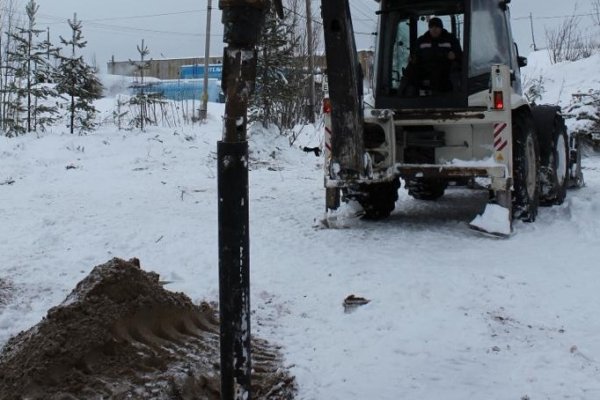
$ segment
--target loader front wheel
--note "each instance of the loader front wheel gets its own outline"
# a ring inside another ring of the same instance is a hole
[[[513,117],[513,178],[514,182],[513,199],[513,218],[521,220],[525,222],[534,222],[538,213],[540,181],[539,166],[540,162],[538,141],[533,121],[529,114],[523,113],[516,113]]]
[[[362,184],[359,189],[359,194],[355,196],[361,206],[363,207],[365,219],[376,220],[387,218],[395,208],[395,203],[398,199],[399,180],[397,178],[389,182],[385,182],[369,184]]]
[[[448,185],[448,181],[437,179],[427,179],[414,178],[410,179],[407,179],[405,184],[409,195],[418,200],[435,201],[443,196]]]

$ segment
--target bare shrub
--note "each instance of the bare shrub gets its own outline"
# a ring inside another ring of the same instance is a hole
[[[591,37],[589,38],[583,37],[581,32],[578,27],[581,21],[579,17],[573,15],[565,19],[560,26],[554,29],[546,30],[546,35],[551,63],[558,63],[564,61],[575,61],[584,58],[590,57],[594,52],[597,46]]]

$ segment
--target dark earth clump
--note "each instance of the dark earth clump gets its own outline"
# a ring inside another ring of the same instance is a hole
[[[181,399],[216,400],[220,398],[218,321],[215,309],[209,304],[194,305],[184,294],[169,292],[162,287],[157,274],[143,271],[136,259],[128,261],[114,259],[97,267],[81,281],[63,303],[49,310],[47,316],[37,325],[9,340],[0,355],[0,399]],[[265,341],[254,339],[253,344],[253,399],[289,400],[294,398],[295,381],[282,366],[280,353]]]

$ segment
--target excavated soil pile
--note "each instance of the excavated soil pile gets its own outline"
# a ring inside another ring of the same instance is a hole
[[[0,356],[0,399],[183,399],[216,400],[220,399],[219,378],[219,345],[218,322],[215,310],[208,303],[197,307],[184,294],[166,291],[161,285],[157,274],[143,271],[136,259],[128,261],[115,259],[97,267],[81,281],[62,304],[49,310],[47,316],[37,325],[9,340]],[[279,352],[263,341],[253,340],[253,397],[259,399],[293,399],[295,381],[282,367]]]

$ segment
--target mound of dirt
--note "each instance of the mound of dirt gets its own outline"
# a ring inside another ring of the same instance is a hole
[[[158,274],[143,271],[136,259],[128,261],[115,259],[96,267],[81,281],[63,303],[49,310],[47,316],[37,325],[9,340],[0,355],[0,399],[195,399],[218,400],[220,396],[218,320],[216,310],[207,303],[196,307],[185,294],[169,292],[161,286]],[[293,399],[295,381],[282,367],[279,352],[263,340],[253,340],[253,397],[259,399]]]

